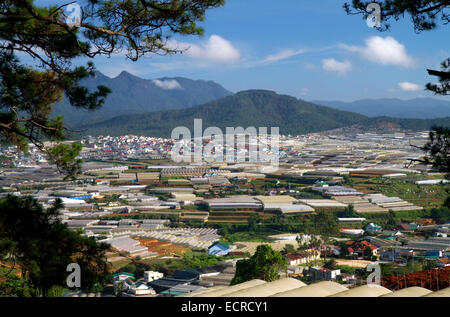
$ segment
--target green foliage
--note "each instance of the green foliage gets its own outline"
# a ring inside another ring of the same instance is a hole
[[[67,175],[66,178],[74,178],[77,174],[81,173],[81,168],[82,160],[76,157],[80,154],[82,148],[81,144],[73,142],[74,143],[66,144],[62,143],[55,146],[47,150],[48,154],[49,154],[51,163],[55,164],[59,171]]]
[[[9,196],[0,201],[0,238],[1,244],[0,254],[8,253],[13,260],[20,266],[22,277],[30,290],[32,296],[47,296],[58,286],[65,287],[68,274],[66,270],[68,264],[73,263],[79,264],[81,268],[82,288],[88,290],[97,285],[103,283],[108,273],[105,253],[110,247],[105,244],[98,244],[94,238],[87,238],[82,236],[77,232],[71,230],[57,218],[62,207],[59,199],[52,208],[45,209],[35,200],[31,198],[20,198],[13,196]]]
[[[290,253],[295,253],[296,249],[295,249],[294,245],[290,244],[286,244],[284,248],[283,247],[283,252],[281,252],[285,254]]]
[[[183,255],[183,266],[185,269],[206,267],[216,265],[219,260],[217,256],[208,254],[209,253],[204,252],[200,253],[189,252],[184,254]]]
[[[279,279],[279,272],[287,269],[288,261],[281,253],[274,250],[268,245],[263,244],[258,246],[254,255],[250,259],[240,260],[237,263],[235,276],[231,282],[231,285],[242,283],[254,279],[261,279],[270,282]]]
[[[10,270],[0,269],[0,277],[6,280],[0,283],[0,297],[30,297],[34,294],[38,293],[38,290],[32,288],[30,284],[27,279],[21,278],[6,271]]]
[[[353,204],[349,204],[342,213],[342,216],[347,218],[358,217],[359,217],[358,213],[355,211],[354,206]]]
[[[393,229],[400,224],[400,221],[397,219],[394,211],[390,210],[388,215],[388,219],[386,227],[388,229]]]
[[[327,237],[339,234],[339,230],[337,218],[335,214],[328,212],[323,211],[319,211],[316,215],[313,215],[313,222],[312,226],[308,227],[307,228],[308,233],[319,235]]]
[[[438,79],[439,83],[437,84],[427,83],[426,88],[436,94],[441,95],[449,95],[450,93],[450,58],[445,59],[441,64],[441,71],[428,70],[429,75],[438,76]]]
[[[448,179],[450,176],[450,128],[442,127],[433,127],[429,134],[429,141],[421,148],[427,155],[423,161],[423,162],[427,164],[431,164],[441,172],[446,173]]]
[[[255,231],[257,226],[261,220],[260,216],[257,214],[255,213],[251,215],[248,220],[248,227],[249,231]]]
[[[131,263],[127,264],[121,271],[123,271],[128,273],[135,274],[136,272],[136,265],[135,265]]]
[[[442,208],[433,208],[431,211],[431,218],[435,219],[438,223],[446,223],[450,221],[450,208],[444,207]]]
[[[331,269],[329,270],[333,270],[337,269],[337,264],[336,260],[332,259],[329,260],[324,263],[324,268]]]

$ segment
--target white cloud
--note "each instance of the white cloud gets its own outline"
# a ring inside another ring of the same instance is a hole
[[[322,60],[322,68],[326,71],[336,72],[342,74],[346,74],[350,69],[351,71],[351,64],[348,60],[341,62],[338,61],[333,58],[328,58],[330,59],[326,59]]]
[[[379,36],[374,36],[365,40],[367,46],[361,47],[355,46],[351,46],[344,44],[339,44],[339,47],[349,51],[358,53],[365,59],[374,63],[385,65],[395,65],[405,67],[410,67],[414,65],[414,61],[412,57],[408,55],[405,46],[392,37],[387,37],[383,38]]]
[[[417,91],[424,90],[422,89],[424,88],[419,85],[413,83],[407,82],[400,82],[398,84],[401,89],[405,91]]]
[[[241,55],[238,49],[233,46],[232,43],[217,35],[211,35],[207,41],[198,45],[189,43],[179,42],[172,40],[167,43],[169,47],[175,49],[179,49],[185,51],[184,53],[191,58],[203,61],[207,61],[215,63],[230,64],[238,62],[241,58]]]
[[[300,93],[302,97],[306,96],[308,94],[309,90],[308,88],[302,88]]]
[[[274,62],[290,58],[304,53],[308,51],[304,49],[295,50],[289,49],[288,49],[272,55],[268,55],[264,60],[264,62]]]
[[[183,89],[181,85],[175,80],[171,80],[169,79],[167,80],[153,80],[152,82],[157,86],[165,90]]]

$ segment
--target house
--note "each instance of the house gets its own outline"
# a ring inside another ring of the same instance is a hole
[[[149,295],[156,295],[156,291],[150,286],[146,284],[143,282],[138,282],[133,286],[129,289],[129,291],[130,293],[136,295],[134,296]]]
[[[307,267],[303,266],[292,265],[288,266],[288,276],[290,277],[301,276],[303,275],[303,271],[307,269]]]
[[[159,272],[153,271],[145,271],[144,274],[144,278],[145,282],[151,282],[153,281],[164,277],[164,274]]]
[[[304,252],[293,253],[289,253],[284,256],[289,260],[289,265],[297,265],[309,263],[319,259],[321,253],[317,251],[316,252],[306,251],[302,251]]]
[[[134,279],[135,279],[133,274],[125,272],[121,272],[113,275],[114,281],[113,285],[115,294],[129,291],[131,289],[134,287]]]
[[[312,279],[317,281],[322,280],[330,281],[332,280],[336,280],[339,275],[341,274],[340,269],[332,270],[324,268],[320,266],[316,266],[311,268],[309,272],[310,276]]]
[[[382,247],[379,253],[381,262],[382,261],[389,262],[404,262],[406,258],[407,259],[412,259],[416,254],[417,253],[413,250],[405,248],[397,247]]]
[[[230,251],[230,246],[228,243],[224,242],[215,242],[215,243],[211,245],[208,249],[208,253],[211,255],[222,256],[226,256]]]
[[[414,231],[409,224],[400,224],[396,229],[403,233],[403,232],[407,233],[411,233],[414,232]]]
[[[355,284],[356,281],[355,276],[354,274],[341,273],[340,275],[337,275],[336,279],[337,281],[346,283],[351,284]]]
[[[154,289],[159,293],[167,290],[179,285],[186,285],[190,284],[195,281],[199,280],[200,274],[194,270],[177,270],[172,275],[168,276],[149,282],[150,286]]]
[[[390,240],[394,240],[398,237],[402,235],[403,235],[400,231],[396,230],[384,230],[381,235],[380,238]]]
[[[129,279],[129,278],[134,279],[135,279],[135,275],[131,273],[125,272],[119,272],[113,275],[114,280],[119,280],[121,281]]]
[[[374,223],[370,223],[365,227],[365,231],[366,231],[370,233],[374,234],[382,230],[381,226],[378,225]]]
[[[348,253],[357,255],[358,257],[362,257],[367,256],[368,253],[372,255],[373,256],[378,255],[378,252],[379,248],[369,242],[365,240],[361,241],[348,241],[346,242],[347,248]]]
[[[324,269],[324,279],[328,281],[332,280],[336,280],[337,276],[339,276],[341,273],[340,269],[332,270],[328,269]]]
[[[365,240],[361,242],[366,248],[366,249],[370,249],[372,253],[372,255],[378,255],[379,248],[369,242]]]
[[[394,262],[395,260],[395,250],[391,248],[387,249],[383,248],[380,253],[380,260],[383,261],[390,262]]]
[[[319,248],[320,252],[326,256],[333,256],[331,255],[339,256],[341,253],[340,247],[335,245],[322,244]]]

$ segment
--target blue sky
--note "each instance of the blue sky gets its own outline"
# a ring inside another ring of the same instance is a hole
[[[116,76],[123,70],[147,79],[181,76],[196,79],[214,80],[233,92],[249,89],[268,89],[309,100],[340,100],[349,101],[366,98],[410,98],[432,96],[432,94],[423,90],[423,86],[434,79],[426,74],[426,68],[438,68],[441,61],[450,55],[450,42],[442,40],[448,38],[449,27],[443,26],[434,31],[415,33],[409,17],[393,23],[390,32],[380,32],[368,26],[360,15],[348,16],[342,8],[344,1],[338,0],[227,0],[225,6],[207,12],[206,21],[201,23],[205,30],[204,37],[184,36],[175,36],[170,44],[187,50],[184,54],[172,56],[149,56],[136,62],[127,61],[122,55],[109,58],[99,57],[93,59],[97,68],[110,77]],[[62,2],[40,0],[35,4],[44,4]]]

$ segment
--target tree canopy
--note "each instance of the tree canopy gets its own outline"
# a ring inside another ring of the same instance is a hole
[[[85,290],[91,290],[99,287],[105,281],[108,271],[105,253],[110,247],[105,244],[96,242],[94,238],[83,237],[80,233],[69,229],[58,217],[62,204],[58,199],[53,207],[45,209],[34,199],[30,197],[25,199],[14,196],[9,196],[0,201],[0,254],[0,260],[9,262],[21,272],[22,282],[29,290],[29,295],[33,296],[48,295],[49,290],[56,286],[67,287],[66,279],[69,274],[66,270],[69,263],[77,263],[81,269],[81,287]]]
[[[281,253],[274,250],[268,245],[264,244],[258,246],[254,255],[248,259],[239,260],[236,265],[236,272],[231,284],[232,285],[239,284],[254,279],[261,279],[270,282],[279,279],[279,272],[287,269],[288,261]]]

